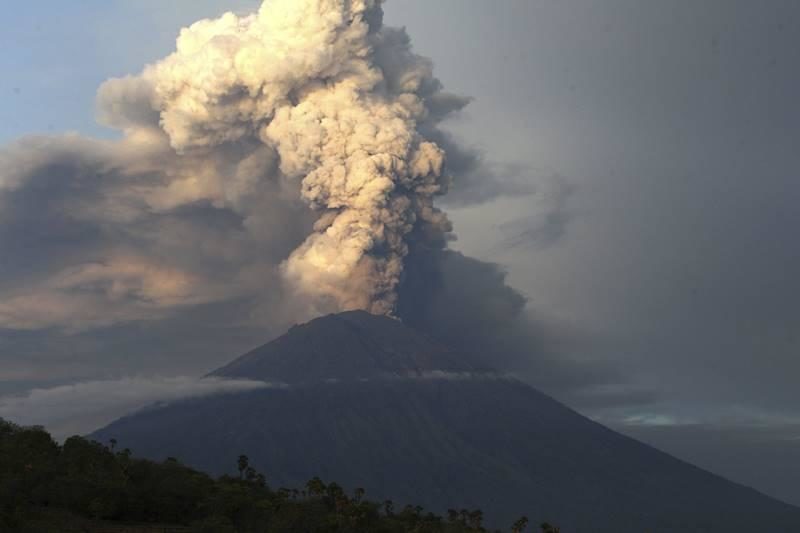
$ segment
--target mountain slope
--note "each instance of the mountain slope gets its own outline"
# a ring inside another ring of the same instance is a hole
[[[215,375],[279,381],[290,386],[193,400],[152,408],[119,420],[92,436],[103,441],[112,438],[149,458],[180,457],[189,464],[216,473],[233,472],[235,457],[244,452],[273,485],[298,486],[315,474],[353,487],[364,487],[374,499],[393,498],[397,504],[415,502],[440,512],[450,508],[482,508],[491,525],[508,526],[519,515],[555,522],[571,532],[679,531],[683,532],[800,531],[800,510],[718,477],[594,423],[524,384],[478,368],[393,320],[358,312],[320,318],[216,371]]]

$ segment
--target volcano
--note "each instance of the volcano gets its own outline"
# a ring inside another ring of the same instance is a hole
[[[489,526],[507,528],[520,515],[559,524],[564,532],[701,532],[800,531],[800,509],[714,475],[600,425],[521,382],[431,340],[394,319],[356,311],[326,316],[292,328],[288,333],[211,373],[215,376],[267,381],[275,386],[243,393],[225,394],[153,406],[116,421],[90,436],[105,443],[112,438],[138,455],[158,460],[173,456],[194,467],[216,474],[235,473],[237,456],[245,454],[256,469],[264,473],[272,486],[301,487],[314,475],[350,488],[364,488],[372,500],[392,499],[396,507],[416,503],[436,512],[466,508],[483,510]]]

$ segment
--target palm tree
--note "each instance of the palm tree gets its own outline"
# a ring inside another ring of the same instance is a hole
[[[315,477],[308,481],[306,485],[309,495],[314,496],[319,496],[325,493],[327,487],[320,478],[315,476]]]
[[[240,455],[237,462],[238,468],[240,475],[240,479],[244,479],[245,472],[249,465],[249,458],[245,455]]]
[[[527,526],[529,519],[525,516],[520,517],[512,526],[512,533],[522,533]]]

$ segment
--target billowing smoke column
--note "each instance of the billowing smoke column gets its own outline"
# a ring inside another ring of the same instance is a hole
[[[450,229],[446,216],[433,206],[434,196],[445,193],[449,183],[443,150],[420,134],[421,130],[433,131],[442,118],[467,104],[464,98],[442,92],[428,60],[412,53],[404,30],[382,27],[382,11],[378,0],[266,0],[257,13],[243,18],[229,12],[216,20],[203,20],[181,31],[174,54],[145,69],[139,77],[110,80],[100,90],[101,109],[106,109],[106,121],[134,132],[148,117],[139,109],[145,100],[172,147],[181,156],[206,158],[215,152],[231,152],[230,146],[249,147],[236,157],[251,160],[257,171],[246,172],[248,179],[267,179],[271,161],[283,179],[299,180],[302,199],[320,214],[311,233],[280,266],[284,281],[316,312],[361,308],[386,315],[394,310],[410,232],[440,240]],[[245,189],[234,173],[218,178],[226,192]],[[198,180],[172,183],[170,193],[190,195]],[[228,194],[220,201],[228,207],[246,203]]]

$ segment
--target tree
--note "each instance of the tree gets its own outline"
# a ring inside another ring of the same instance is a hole
[[[471,528],[476,529],[480,529],[482,526],[483,518],[483,514],[481,510],[475,510],[470,512],[468,516],[468,522]]]
[[[324,494],[327,488],[324,482],[320,478],[315,476],[315,477],[308,481],[306,485],[309,495],[314,496],[320,496]]]
[[[541,524],[542,533],[560,533],[560,528],[552,525],[546,522],[545,522]]]
[[[512,526],[512,533],[522,533],[528,525],[529,519],[525,516],[521,516]]]
[[[239,455],[237,463],[240,476],[240,479],[244,479],[245,472],[249,465],[249,458],[245,455]]]

